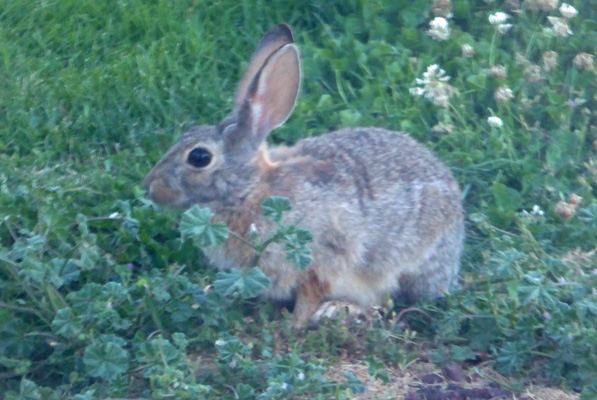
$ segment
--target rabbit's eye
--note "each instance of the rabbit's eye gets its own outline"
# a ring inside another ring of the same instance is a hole
[[[212,159],[212,154],[206,149],[202,147],[197,147],[192,150],[188,155],[187,159],[188,163],[197,168],[201,168],[205,167],[209,165]]]

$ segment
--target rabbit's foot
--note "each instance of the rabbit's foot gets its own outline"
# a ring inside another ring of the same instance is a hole
[[[353,303],[338,301],[330,301],[323,303],[313,315],[310,322],[317,324],[322,318],[335,319],[342,319],[346,323],[351,320],[360,323],[371,320],[371,310],[366,309]]]

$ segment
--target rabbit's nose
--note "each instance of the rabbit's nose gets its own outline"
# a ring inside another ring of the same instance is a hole
[[[149,198],[154,202],[161,205],[176,206],[186,197],[183,196],[177,191],[172,188],[165,182],[163,178],[156,177],[151,173],[144,179],[143,185],[147,191]]]
[[[147,191],[148,197],[152,200],[157,203],[161,203],[160,199],[165,196],[160,195],[165,191],[163,190],[164,184],[160,179],[155,176],[155,170],[152,170],[145,178],[143,182],[143,188]]]

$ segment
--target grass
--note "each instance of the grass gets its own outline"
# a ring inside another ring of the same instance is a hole
[[[217,1],[180,1],[0,0],[0,336],[0,390],[7,399],[85,399],[113,397],[173,398],[350,398],[376,382],[393,382],[398,371],[409,371],[424,362],[439,367],[458,363],[468,371],[492,369],[507,377],[509,387],[522,391],[532,383],[557,386],[591,400],[597,394],[597,161],[596,69],[579,65],[581,53],[594,53],[597,40],[597,9],[588,2],[571,1],[580,13],[569,21],[573,36],[553,35],[548,17],[560,17],[558,10],[532,10],[535,1],[524,1],[520,11],[500,9],[496,2],[453,0],[449,39],[440,42],[425,34],[434,16],[427,1]],[[399,306],[388,306],[380,319],[361,325],[328,320],[318,329],[296,335],[289,331],[286,315],[279,316],[270,303],[248,298],[251,292],[205,291],[207,286],[222,287],[223,278],[203,263],[200,249],[178,231],[179,213],[154,208],[140,189],[143,177],[183,131],[194,123],[217,123],[230,111],[235,87],[256,43],[267,29],[283,20],[293,26],[303,59],[304,78],[299,103],[290,120],[273,134],[272,142],[287,144],[345,126],[376,126],[406,131],[429,147],[452,168],[465,193],[467,236],[461,289],[438,304],[423,302],[404,314]],[[438,64],[450,78],[449,101],[441,106],[409,92],[431,64]],[[489,14],[505,10],[513,27],[502,35],[488,21]],[[339,377],[324,370],[347,360],[354,367]],[[500,102],[494,97],[500,87],[510,88],[513,98]],[[545,52],[557,52],[557,64],[549,70],[543,60]],[[499,116],[504,126],[491,128],[486,119]],[[470,44],[476,53],[470,57],[463,56],[461,45]],[[504,65],[507,76],[491,68]],[[582,196],[579,204],[569,195]]]

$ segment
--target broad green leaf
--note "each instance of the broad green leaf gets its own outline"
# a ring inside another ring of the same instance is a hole
[[[476,358],[476,354],[467,346],[462,347],[456,345],[452,345],[451,348],[451,355],[453,360],[458,361],[474,360]]]
[[[292,229],[284,235],[286,243],[284,247],[287,260],[291,262],[300,270],[304,270],[308,267],[312,260],[311,250],[306,244],[312,242],[313,238],[312,234],[308,231],[299,229]]]
[[[305,244],[313,242],[313,234],[309,231],[301,229],[297,229],[296,232],[296,236],[298,243],[303,244]]]
[[[20,390],[19,394],[14,392],[10,392],[6,394],[6,399],[9,400],[45,400],[42,394],[39,386],[34,382],[30,380],[26,379],[22,379],[20,383]]]
[[[311,250],[309,247],[302,245],[296,247],[291,244],[287,244],[285,247],[285,251],[287,260],[293,263],[299,270],[303,271],[307,269],[312,260]]]
[[[40,344],[36,338],[29,334],[31,330],[31,325],[20,318],[16,317],[2,323],[0,323],[0,356],[8,356],[14,358],[29,358],[35,353],[36,349]]]
[[[218,272],[216,281],[214,283],[214,289],[223,295],[227,296],[235,292],[239,293],[243,299],[255,297],[263,290],[269,288],[270,284],[269,278],[257,267],[254,267],[248,270],[243,270],[233,269],[229,272]]]
[[[184,351],[187,347],[189,343],[184,333],[178,332],[177,332],[172,335],[172,340],[174,344],[179,350]]]
[[[217,351],[218,351],[220,356],[219,361],[229,362],[233,360],[241,358],[245,355],[251,352],[251,347],[241,341],[237,336],[231,335],[227,333],[222,333],[220,337],[215,343]]]
[[[521,260],[525,257],[525,254],[513,248],[511,248],[504,251],[497,251],[493,257],[491,257],[491,263],[495,266],[493,270],[495,275],[504,278],[513,277],[517,275],[519,268],[519,264]]]
[[[219,245],[225,242],[228,237],[228,228],[223,222],[213,223],[210,222],[214,214],[207,208],[202,208],[196,204],[192,208],[184,212],[180,224],[180,231],[183,237],[190,237],[198,247],[205,247]]]
[[[283,213],[291,210],[291,203],[289,199],[284,197],[273,196],[265,200],[262,204],[262,208],[264,216],[270,217],[277,223],[281,223]]]
[[[25,281],[28,284],[38,284],[50,281],[50,282],[55,283],[58,278],[54,272],[51,265],[41,261],[32,255],[28,255],[21,264],[20,274],[25,277]]]
[[[170,362],[176,360],[182,355],[181,351],[177,349],[167,340],[161,337],[159,337],[148,342],[142,343],[136,355],[138,362],[147,363],[151,362],[160,363],[164,361]]]
[[[237,385],[235,393],[237,399],[242,400],[256,399],[255,398],[255,391],[250,385],[241,383]]]
[[[73,400],[93,400],[97,397],[94,397],[95,391],[94,389],[90,390],[89,390],[84,393],[76,395],[73,398]]]
[[[364,393],[367,388],[359,378],[351,372],[346,372],[344,375],[347,381],[347,385],[353,393]],[[388,383],[390,381],[390,377],[387,371],[383,370],[376,373],[375,378],[381,379],[384,383]]]
[[[80,258],[74,261],[81,269],[86,270],[91,270],[95,267],[98,262],[100,258],[100,252],[97,246],[96,246],[91,242],[84,241],[80,244],[78,249],[80,254]]]
[[[53,264],[54,268],[54,273],[60,277],[60,285],[56,284],[54,285],[58,288],[62,285],[69,284],[78,280],[80,273],[79,269],[75,262],[71,260],[57,259],[52,259],[51,263]]]
[[[71,308],[67,307],[59,310],[56,315],[52,323],[52,327],[54,331],[58,334],[70,339],[75,337],[81,333],[82,328],[80,320],[77,316],[75,316]]]
[[[125,373],[129,367],[129,357],[128,352],[119,345],[113,342],[109,342],[101,344],[91,344],[85,349],[83,357],[83,362],[90,376],[101,378],[108,381],[111,381],[121,374]]]

